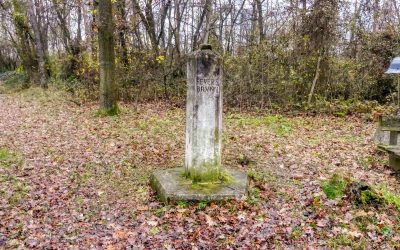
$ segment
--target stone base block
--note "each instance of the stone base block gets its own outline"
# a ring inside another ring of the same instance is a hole
[[[243,172],[231,169],[224,169],[224,172],[232,178],[227,183],[197,184],[193,184],[192,181],[184,177],[184,168],[172,168],[174,169],[158,170],[153,173],[151,179],[151,185],[161,200],[166,202],[183,200],[186,201],[210,201],[234,199],[239,200],[247,196],[248,179],[247,174]]]
[[[397,155],[393,153],[389,153],[389,166],[396,172],[400,172],[400,157]]]

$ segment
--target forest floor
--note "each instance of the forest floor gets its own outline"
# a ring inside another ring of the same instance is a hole
[[[377,151],[373,139],[375,124],[354,116],[338,117],[322,115],[288,117],[284,116],[227,112],[224,116],[223,164],[227,166],[247,171],[251,177],[250,194],[246,200],[238,201],[163,204],[158,201],[149,185],[150,173],[156,169],[183,166],[185,110],[162,103],[133,106],[121,104],[122,112],[118,117],[100,117],[96,115],[97,103],[78,105],[64,92],[45,92],[35,88],[16,93],[0,94],[0,248],[95,249],[197,249],[233,248],[237,249],[280,248],[375,248],[400,249],[400,180],[387,166],[387,155]],[[356,203],[340,191],[340,182],[362,181],[386,196],[385,202],[378,206]],[[335,199],[329,199],[322,187],[329,187],[340,195]]]

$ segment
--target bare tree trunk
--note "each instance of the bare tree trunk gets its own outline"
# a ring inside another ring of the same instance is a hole
[[[70,32],[68,28],[68,24],[66,19],[65,10],[65,6],[60,6],[60,1],[56,0],[51,0],[53,1],[53,5],[56,13],[62,33],[62,38],[64,45],[65,48],[68,53],[72,54],[71,47],[71,36]],[[64,2],[61,3],[65,4]]]
[[[100,73],[100,106],[109,114],[114,114],[118,111],[117,102],[117,87],[115,83],[115,65],[114,42],[114,34],[113,36],[114,25],[112,11],[112,5],[111,0],[99,0],[98,11],[98,33],[99,51]]]
[[[142,35],[140,29],[140,23],[142,19],[142,18],[139,13],[141,12],[141,10],[136,8],[139,8],[139,6],[136,6],[134,2],[132,8],[132,21],[131,25],[133,28],[133,32],[136,38],[136,47],[138,50],[142,50],[145,47],[142,40]]]
[[[37,57],[38,63],[38,69],[40,85],[43,89],[48,87],[47,82],[47,74],[45,56],[44,51],[44,47],[42,43],[40,26],[39,26],[38,22],[38,18],[34,12],[35,8],[36,10],[40,9],[35,7],[31,1],[28,1],[29,6],[28,7],[28,13],[31,26],[33,30],[34,36],[35,49]]]
[[[28,76],[30,81],[37,81],[37,68],[38,68],[34,45],[34,39],[27,20],[25,11],[25,7],[20,0],[12,0],[13,8],[13,13],[12,13],[16,36],[18,41],[18,45],[16,49],[21,59],[22,64]]]
[[[204,35],[203,40],[203,44],[208,44],[209,40],[209,36],[211,28],[212,22],[211,17],[212,19],[213,12],[212,5],[212,1],[206,1],[207,4],[209,4],[205,6],[206,16],[206,26]]]
[[[146,3],[144,13],[141,11],[140,6],[138,0],[134,0],[132,1],[134,9],[138,12],[134,13],[139,15],[146,29],[148,35],[150,39],[151,45],[154,53],[157,55],[159,54],[159,42],[158,38],[156,34],[156,30],[153,12],[152,11],[152,0],[150,0],[146,1]]]
[[[263,22],[264,24],[263,17],[262,4],[261,0],[255,0],[256,2],[257,9],[258,13],[258,17],[257,19],[258,23],[259,35],[259,41],[261,44],[264,39],[264,37]]]
[[[320,66],[322,57],[321,54],[319,54],[317,64],[315,76],[313,80],[310,92],[308,97],[308,101],[307,103],[309,107],[311,105],[311,101],[313,96],[315,87],[317,82],[319,78],[320,72]]]
[[[243,0],[243,1],[239,9],[236,14],[233,18],[231,22],[231,23],[229,31],[227,44],[226,49],[227,51],[231,51],[230,50],[231,41],[233,45],[233,30],[235,26],[237,20],[239,16],[242,11],[243,8],[246,1],[247,0]]]
[[[171,5],[171,0],[167,0],[167,1],[163,7],[162,6],[160,21],[160,30],[157,39],[157,44],[160,44],[160,40],[162,42],[161,45],[161,46],[164,50],[165,46],[165,31],[164,33],[166,18]]]
[[[212,5],[211,4],[211,0],[206,0],[201,16],[196,28],[196,30],[193,36],[192,43],[192,48],[194,51],[197,47],[198,43],[198,39],[200,35],[200,30],[202,26],[207,13],[208,13],[208,6]]]
[[[88,1],[88,6],[87,8],[85,4],[82,4],[83,15],[84,31],[85,34],[83,46],[85,47],[83,48],[88,50],[88,53],[90,57],[91,55],[91,47],[87,45],[90,44],[91,44],[91,35],[92,31],[91,30],[91,26],[90,14],[91,8],[90,10],[91,1]]]
[[[181,48],[180,39],[180,30],[182,19],[180,6],[181,0],[174,0],[175,2],[175,22],[176,24],[172,31],[174,35],[175,45],[175,49],[177,56],[178,60],[179,60],[181,52],[180,46]],[[183,12],[187,5],[188,0],[186,0],[183,6]]]
[[[97,17],[95,10],[97,10],[98,5],[98,1],[96,0],[91,0],[92,6],[92,11],[91,9],[92,14],[91,29],[90,38],[91,36],[90,42],[91,40],[91,53],[92,59],[93,61],[97,61],[97,47],[96,42],[97,24]]]
[[[400,11],[397,4],[396,0],[392,0],[393,8],[394,6],[394,11],[396,15],[398,24],[398,30],[400,30]]]
[[[249,43],[253,45],[254,43],[255,45],[257,27],[258,26],[257,21],[258,17],[257,19],[258,14],[257,13],[257,9],[255,1],[253,1],[252,4],[251,25],[251,27],[249,39]]]
[[[378,28],[379,14],[380,11],[379,0],[374,0],[373,5],[373,33],[376,33]]]
[[[121,60],[124,66],[128,66],[128,55],[126,43],[126,34],[127,26],[126,17],[126,13],[125,9],[126,5],[125,0],[119,0],[117,3],[117,7],[120,17],[119,24],[118,22],[119,27],[118,32],[118,38],[120,47],[121,55]]]
[[[77,31],[76,42],[76,46],[80,46],[82,38],[81,30],[82,16],[82,10],[83,6],[82,5],[82,1],[80,0],[78,0],[77,14],[78,18],[77,23]]]

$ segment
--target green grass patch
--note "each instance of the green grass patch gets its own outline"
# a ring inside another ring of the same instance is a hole
[[[354,218],[354,222],[359,229],[363,232],[369,231],[368,230],[368,226],[372,224],[373,225],[377,222],[375,217],[361,215]]]
[[[198,204],[198,208],[199,210],[203,210],[207,207],[208,203],[207,201],[200,201]]]
[[[253,180],[257,182],[263,182],[268,183],[270,184],[275,183],[278,181],[278,177],[274,174],[260,169],[252,168],[247,171],[247,173],[248,177]]]
[[[21,199],[25,198],[30,189],[29,185],[22,180],[13,175],[4,174],[0,174],[0,183],[3,185],[0,185],[0,197],[5,199],[6,200],[7,200],[10,205],[17,205]]]
[[[337,117],[341,117],[341,118],[345,117],[347,113],[345,112],[334,112],[333,115]]]
[[[300,228],[297,226],[295,226],[295,227],[292,231],[290,235],[291,238],[296,239],[300,238],[302,234],[302,232],[301,228]]]
[[[392,231],[388,226],[384,225],[380,230],[380,232],[383,236],[391,238],[389,237],[391,237],[393,232]]]
[[[188,207],[189,203],[185,201],[178,201],[176,202],[178,206],[178,207],[183,208],[184,208]]]
[[[384,188],[384,189],[381,190],[384,199],[387,204],[393,204],[400,212],[400,195],[393,193]]]
[[[249,190],[249,194],[250,194],[248,199],[248,203],[253,206],[257,205],[259,203],[260,199],[261,190],[259,188],[255,187],[254,187]]]
[[[337,174],[333,174],[328,181],[326,181],[322,184],[322,188],[324,192],[329,199],[334,199],[342,197],[347,186],[347,181],[342,177]]]
[[[150,230],[151,233],[154,234],[154,235],[159,233],[159,229],[156,227],[152,227]]]
[[[367,157],[360,160],[360,164],[363,168],[368,169],[371,165],[375,164],[375,160],[373,156],[367,156]]]
[[[351,236],[344,234],[340,234],[328,240],[328,246],[333,249],[341,249],[344,247],[350,247],[350,249],[364,249],[368,246],[368,242],[363,238],[362,238],[358,240],[353,239]]]
[[[268,127],[273,130],[276,134],[281,136],[286,135],[293,131],[295,125],[293,120],[286,118],[281,115],[252,116],[231,115],[227,116],[227,122],[233,122],[237,123],[239,127],[251,126],[252,127]]]
[[[21,164],[21,160],[15,152],[13,152],[6,148],[0,148],[0,167],[4,167],[9,168],[14,166],[18,166]]]

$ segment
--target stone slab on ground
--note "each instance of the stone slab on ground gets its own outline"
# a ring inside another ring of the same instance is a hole
[[[238,200],[242,199],[247,196],[248,178],[246,173],[237,170],[229,169],[223,169],[224,173],[231,177],[230,182],[218,184],[192,184],[192,181],[184,177],[184,168],[175,168],[171,169],[159,170],[153,172],[151,179],[151,185],[161,200],[166,202],[173,201],[211,201],[235,199]]]

